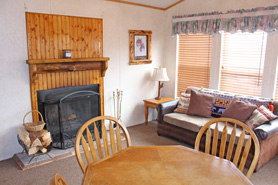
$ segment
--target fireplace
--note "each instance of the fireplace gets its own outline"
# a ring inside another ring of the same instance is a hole
[[[93,84],[91,85],[70,87],[58,88],[46,90],[37,91],[38,103],[38,107],[39,111],[43,114],[44,119],[46,123],[46,128],[51,134],[53,141],[53,147],[62,149],[66,149],[74,146],[75,137],[79,129],[84,123],[90,119],[101,115],[101,109],[99,89],[99,84]],[[101,124],[97,123],[97,127],[100,133],[101,131]],[[93,134],[94,128],[90,128]]]

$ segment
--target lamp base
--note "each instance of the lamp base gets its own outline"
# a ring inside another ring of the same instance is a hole
[[[154,99],[158,100],[162,100],[162,97],[157,97]]]

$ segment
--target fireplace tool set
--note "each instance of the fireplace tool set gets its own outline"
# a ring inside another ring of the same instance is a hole
[[[122,99],[123,95],[123,91],[122,90],[118,90],[117,88],[116,92],[114,91],[113,91],[114,107],[114,117],[121,121],[122,117],[121,110]]]

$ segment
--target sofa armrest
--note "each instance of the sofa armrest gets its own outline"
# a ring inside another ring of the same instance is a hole
[[[274,107],[273,113],[276,115],[278,115],[278,101],[276,100],[272,102],[272,103]]]
[[[158,122],[162,122],[163,120],[164,113],[165,114],[170,113],[174,111],[174,110],[177,106],[179,100],[177,99],[175,100],[174,100],[166,102],[159,104],[156,108],[158,113],[157,116],[157,120]]]
[[[254,131],[260,141],[263,140],[264,140],[276,133],[278,133],[278,119],[275,119],[267,123],[261,125],[255,128]]]

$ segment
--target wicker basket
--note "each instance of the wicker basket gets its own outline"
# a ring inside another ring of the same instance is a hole
[[[26,130],[30,132],[33,132],[40,131],[44,128],[45,124],[45,122],[44,122],[42,114],[38,111],[37,110],[33,110],[28,112],[27,112],[24,117],[23,120],[23,125],[24,125]],[[41,121],[35,122],[29,122],[25,123],[25,119],[28,114],[32,112],[37,112],[40,116],[41,117]]]

